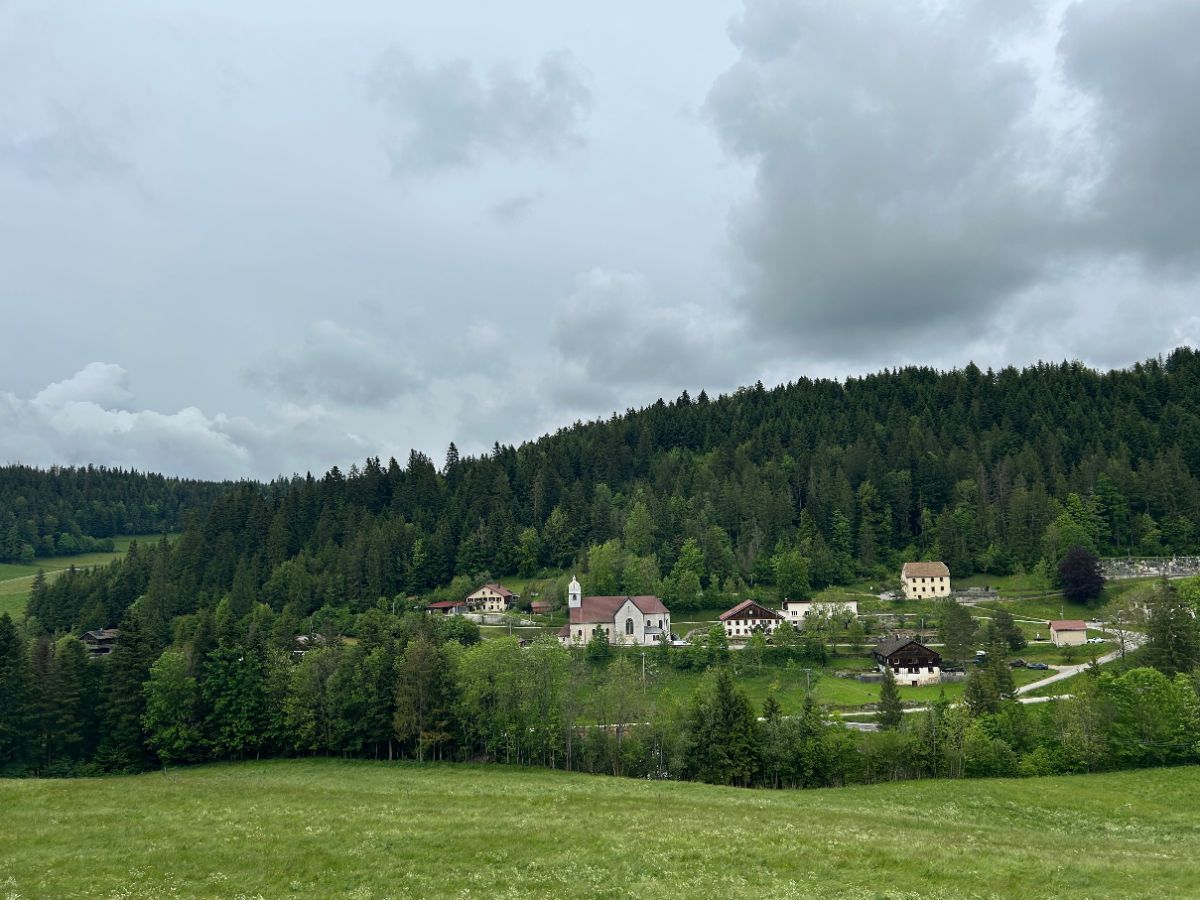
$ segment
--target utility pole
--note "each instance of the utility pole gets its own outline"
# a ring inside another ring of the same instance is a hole
[[[646,687],[645,650],[641,650],[642,685],[643,689],[643,693],[645,693]]]

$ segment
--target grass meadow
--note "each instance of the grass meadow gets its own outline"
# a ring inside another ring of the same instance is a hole
[[[67,556],[38,558],[33,565],[0,563],[0,614],[7,612],[15,618],[22,618],[36,572],[41,568],[49,580],[73,565],[77,568],[86,568],[106,564],[124,555],[134,540],[144,543],[158,541],[158,535],[138,536],[123,535],[114,537],[114,550],[110,552],[99,552]]]
[[[738,898],[1195,897],[1200,878],[1200,826],[1192,806],[1179,798],[1200,793],[1200,767],[1027,780],[935,781],[798,792],[752,791],[682,783],[638,781],[491,766],[391,764],[320,759],[230,764],[106,779],[0,781],[0,892],[19,898],[338,898],[523,897]]]

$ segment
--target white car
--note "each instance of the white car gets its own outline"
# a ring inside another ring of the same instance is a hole
[[[1086,644],[1102,644],[1106,642],[1104,638],[1100,637],[1092,637],[1087,639]]]

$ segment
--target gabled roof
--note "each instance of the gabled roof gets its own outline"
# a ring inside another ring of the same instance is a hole
[[[429,609],[446,609],[464,605],[465,601],[459,600],[448,600],[446,601],[440,601],[429,603],[426,608]]]
[[[874,649],[874,653],[880,657],[887,658],[910,645],[914,645],[927,653],[940,658],[940,654],[910,637],[895,637],[880,641]]]
[[[913,577],[949,577],[950,573],[947,566],[943,562],[937,561],[927,562],[906,562],[902,568],[902,577],[906,578]]]
[[[611,596],[586,596],[581,598],[581,607],[571,608],[569,620],[571,624],[611,623],[617,611],[627,601],[631,601],[644,615],[663,614],[669,615],[669,611],[657,596],[649,595],[615,595]]]
[[[1055,620],[1048,622],[1048,627],[1056,631],[1087,631],[1087,625],[1084,620]]]
[[[83,636],[85,640],[90,639],[96,641],[109,640],[116,639],[119,635],[119,629],[111,628],[105,628],[86,632]]]
[[[753,600],[745,600],[719,616],[719,622],[737,618],[776,619],[782,618],[776,612],[765,607]]]
[[[476,594],[485,589],[489,589],[506,599],[511,599],[517,595],[498,583],[486,583],[474,591],[470,596]]]

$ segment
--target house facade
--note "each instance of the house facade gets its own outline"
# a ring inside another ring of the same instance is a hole
[[[831,617],[851,616],[858,617],[858,602],[854,600],[832,603],[834,602],[806,600],[786,600],[782,603],[779,614],[782,619],[789,622],[799,629],[809,614],[816,613]]]
[[[727,638],[745,639],[757,632],[769,636],[783,620],[779,613],[765,607],[752,600],[746,600],[717,617],[724,627]]]
[[[465,598],[468,612],[497,613],[505,612],[511,609],[518,596],[499,584],[489,582]]]
[[[928,562],[910,562],[903,565],[901,575],[905,599],[922,599],[946,597],[951,593],[950,574],[948,568],[943,562],[936,561]]]
[[[1048,622],[1051,640],[1054,646],[1058,647],[1083,645],[1086,641],[1087,635],[1087,625],[1085,621],[1079,620],[1059,620]]]
[[[941,655],[911,638],[905,637],[897,637],[881,641],[875,648],[873,654],[878,669],[882,672],[891,669],[897,684],[913,686],[939,683],[941,679]]]
[[[603,628],[609,643],[621,645],[652,645],[670,639],[671,629],[670,614],[660,598],[651,595],[629,596],[583,596],[579,582],[573,578],[568,588],[568,621],[558,633],[560,641],[566,646],[584,646],[591,640],[597,629]]]

